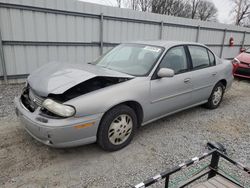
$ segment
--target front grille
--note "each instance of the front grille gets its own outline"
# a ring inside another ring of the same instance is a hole
[[[45,99],[45,98],[38,96],[31,88],[27,87],[26,88],[25,87],[21,96],[21,101],[24,106],[31,112],[33,112],[39,107],[42,107],[42,108],[40,108],[40,112],[39,114],[45,117],[54,118],[65,118],[60,116],[59,116],[51,112],[44,108],[42,106],[42,104]]]
[[[40,106],[41,108],[43,101],[46,99],[42,97],[41,97],[36,94],[35,93],[31,88],[27,87],[26,86],[23,90],[21,97],[21,101],[22,103],[30,112],[34,112],[37,108],[38,107]]]
[[[235,74],[237,74],[245,76],[250,76],[250,68],[244,68],[238,67],[235,72]]]
[[[29,99],[39,106],[41,107],[43,102],[45,99],[41,97],[36,94],[35,93],[32,89],[29,89]]]

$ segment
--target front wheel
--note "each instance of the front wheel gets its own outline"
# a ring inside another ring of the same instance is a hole
[[[225,86],[220,82],[218,83],[217,83],[213,89],[213,90],[209,98],[207,103],[205,105],[206,108],[211,109],[216,109],[220,104],[223,98],[224,93],[225,89]]]
[[[115,107],[106,113],[101,122],[99,128],[97,138],[98,136],[97,141],[100,146],[105,150],[110,151],[115,151],[120,149],[128,145],[131,141],[135,132],[137,125],[137,118],[135,113],[134,110],[129,107],[125,105],[120,105],[116,107]]]

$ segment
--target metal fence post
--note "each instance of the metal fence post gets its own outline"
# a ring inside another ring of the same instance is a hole
[[[200,30],[200,25],[198,25],[197,30],[196,38],[196,42],[199,42],[199,38]]]
[[[164,23],[162,20],[160,23],[160,39],[162,40],[163,39],[163,35]]]
[[[224,45],[225,41],[225,40],[227,29],[225,29],[224,32],[222,43],[220,54],[220,58],[222,58]]]
[[[245,41],[246,31],[244,31],[242,42],[241,48],[244,48]]]
[[[103,22],[104,20],[103,13],[101,13],[100,18],[100,52],[101,56],[103,53]]]
[[[4,82],[7,83],[7,73],[5,61],[4,56],[3,47],[2,40],[1,29],[0,31],[0,62],[2,69],[3,74]]]

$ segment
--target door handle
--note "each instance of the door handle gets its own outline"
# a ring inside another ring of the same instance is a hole
[[[186,78],[185,80],[184,78],[184,83],[189,83],[191,79],[190,78]]]

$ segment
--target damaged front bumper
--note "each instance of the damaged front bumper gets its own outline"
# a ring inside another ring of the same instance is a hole
[[[20,119],[24,127],[29,134],[37,140],[47,145],[54,147],[70,147],[82,145],[96,142],[96,136],[98,128],[101,118],[103,114],[99,114],[91,115],[83,117],[74,117],[61,119],[51,118],[46,117],[42,116],[40,110],[39,106],[34,112],[30,112],[22,103],[19,96],[14,99],[14,103],[16,108],[16,114]]]

